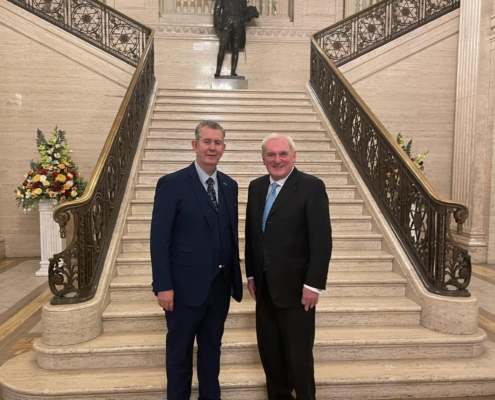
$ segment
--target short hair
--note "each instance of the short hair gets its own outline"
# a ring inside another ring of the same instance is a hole
[[[219,130],[222,132],[223,138],[225,138],[226,132],[224,128],[217,122],[212,120],[204,120],[198,124],[195,130],[195,141],[199,143],[200,137],[200,132],[203,127],[206,126],[210,128],[215,130]]]
[[[282,138],[286,139],[289,145],[291,152],[296,152],[296,148],[292,138],[288,135],[275,133],[271,133],[271,134],[265,137],[262,142],[261,147],[262,151],[262,155],[265,154],[266,148],[266,144],[271,140]]]

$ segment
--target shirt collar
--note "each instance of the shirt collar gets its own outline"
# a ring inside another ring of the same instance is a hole
[[[294,167],[293,167],[290,173],[284,178],[277,181],[272,180],[274,179],[270,176],[272,175],[269,176],[270,182],[270,186],[275,182],[281,187],[285,184],[286,181],[292,173],[294,169]]]
[[[206,173],[198,164],[195,160],[194,163],[194,164],[200,180],[202,182],[200,183],[206,184],[206,182],[210,177],[215,181],[213,182],[217,183],[217,169],[215,169],[215,170],[211,176]]]

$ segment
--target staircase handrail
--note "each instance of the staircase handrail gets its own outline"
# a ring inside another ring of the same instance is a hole
[[[52,304],[80,303],[94,298],[106,257],[134,158],[147,111],[151,101],[155,81],[154,70],[154,30],[138,23],[130,18],[95,0],[59,0],[52,2],[46,2],[46,11],[61,10],[73,10],[87,5],[86,12],[101,12],[98,21],[106,21],[102,30],[112,37],[111,32],[118,16],[120,23],[120,42],[131,40],[128,33],[135,27],[143,28],[138,32],[134,30],[136,40],[146,40],[142,43],[132,42],[135,50],[131,51],[129,47],[104,48],[109,53],[137,67],[134,73],[84,193],[79,199],[61,204],[54,209],[53,218],[59,224],[61,237],[66,238],[66,227],[72,213],[74,221],[74,234],[71,243],[62,251],[50,259],[48,282],[54,296],[51,301]],[[33,0],[7,0],[41,17],[44,10],[35,8]],[[64,25],[63,13],[57,22],[53,16],[42,18],[80,37],[82,32],[76,33],[72,26]],[[84,38],[88,43],[95,44],[100,48],[107,47],[101,35],[100,45],[95,43],[94,37]],[[90,24],[91,20],[87,13],[79,16]]]
[[[311,57],[310,86],[333,127],[352,159],[361,176],[395,233],[427,290],[438,295],[467,297],[471,295],[467,289],[471,276],[471,260],[466,250],[457,244],[451,232],[450,218],[452,214],[457,224],[457,233],[462,235],[462,227],[469,214],[466,206],[446,199],[437,193],[428,181],[339,70],[319,43],[315,33],[311,38]]]
[[[120,12],[97,0],[56,0],[50,1],[22,0],[6,0],[28,11],[66,31],[118,58],[136,67],[141,57],[151,33],[151,29]]]
[[[383,0],[360,11],[314,34],[314,38],[319,45],[336,66],[340,66],[370,51],[450,12],[460,7],[460,0],[419,0],[412,2],[407,2],[407,7],[402,1],[394,0]]]

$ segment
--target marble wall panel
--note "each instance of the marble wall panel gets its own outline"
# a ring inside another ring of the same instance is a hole
[[[249,82],[249,89],[260,90],[292,90],[305,91],[305,85],[309,79],[309,54],[310,48],[309,39],[300,41],[288,41],[277,44],[275,40],[271,41],[254,41],[248,36],[247,50],[240,52],[237,73],[246,77]],[[216,66],[216,59],[218,51],[218,44],[217,40],[186,38],[165,38],[157,37],[155,45],[155,72],[161,88],[175,87],[210,89]],[[230,53],[227,53],[223,64],[222,74],[230,74]]]
[[[406,140],[413,139],[413,156],[429,149],[424,165],[424,174],[439,194],[451,199],[452,189],[452,163],[455,107],[458,33],[443,32],[445,37],[431,41],[439,32],[431,28],[421,33],[411,34],[417,36],[412,40],[388,44],[402,54],[399,58],[394,51],[388,52],[382,49],[383,53],[366,63],[355,64],[352,71],[344,73],[367,104],[394,137],[400,132]],[[417,46],[420,40],[429,41],[425,47]],[[373,73],[365,73],[368,67]]]
[[[0,191],[0,237],[4,237],[7,257],[39,256],[39,217],[36,210],[26,214],[20,209],[16,209],[14,199],[14,190],[23,180],[23,176],[29,168],[30,159],[39,160],[36,148],[36,130],[39,128],[47,134],[57,125],[66,132],[70,148],[74,151],[73,156],[84,176],[89,179],[124,95],[126,88],[94,69],[89,68],[70,58],[29,36],[29,30],[20,33],[4,25],[0,22],[0,34],[2,38],[0,49],[0,112],[3,116],[0,120],[0,173],[2,177],[4,190]],[[79,58],[88,57],[81,51]],[[107,69],[114,68],[108,64]],[[127,73],[129,82],[131,76]]]

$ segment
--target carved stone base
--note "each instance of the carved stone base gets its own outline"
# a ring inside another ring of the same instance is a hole
[[[463,234],[459,235],[455,233],[455,227],[452,226],[453,236],[457,243],[467,250],[471,257],[471,261],[474,265],[475,263],[482,264],[487,263],[487,244],[485,238],[483,234],[477,234],[473,232],[469,232],[469,229],[464,229]]]
[[[226,75],[224,76],[215,77],[212,83],[212,89],[217,90],[231,90],[248,89],[248,80],[246,80],[244,76],[234,76]]]
[[[60,237],[58,224],[53,219],[53,203],[48,200],[42,200],[39,202],[40,224],[40,240],[41,254],[40,269],[36,272],[36,276],[48,276],[49,259],[53,257],[54,254],[62,251],[66,246],[66,241]]]

